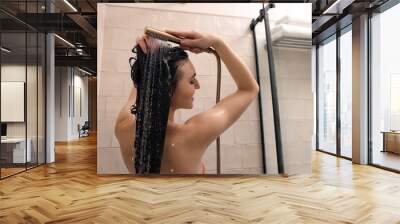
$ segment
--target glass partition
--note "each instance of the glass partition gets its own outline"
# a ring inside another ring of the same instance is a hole
[[[26,136],[27,132],[26,119],[26,77],[27,73],[26,60],[27,56],[26,47],[26,32],[19,32],[11,33],[1,33],[1,88],[1,122],[2,128],[1,151],[1,175],[4,177],[20,172],[26,169],[26,161],[30,162],[31,151],[27,150],[27,145]]]
[[[36,166],[45,162],[45,60],[46,56],[45,47],[45,34],[13,17],[13,14],[6,14],[0,11],[0,42],[1,50],[0,65],[1,69],[0,78],[1,84],[0,88],[1,96],[0,102],[1,120],[1,132],[2,134],[0,148],[0,178],[6,177]],[[18,1],[18,3],[9,1],[1,1],[0,6],[14,9],[17,17],[24,16],[24,13],[38,13],[43,12],[44,1]]]

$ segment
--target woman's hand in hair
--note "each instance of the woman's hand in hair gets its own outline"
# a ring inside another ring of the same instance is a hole
[[[205,33],[200,33],[193,31],[185,32],[187,31],[177,31],[167,30],[164,32],[166,32],[174,36],[181,38],[182,40],[180,44],[183,49],[188,50],[194,53],[199,53],[204,52],[207,48],[211,47],[215,47],[221,40],[219,37],[211,34]]]
[[[160,45],[158,41],[153,38],[152,38],[147,35],[145,35],[138,37],[136,40],[137,43],[140,47],[144,53],[147,53],[150,49],[150,51],[156,49]]]

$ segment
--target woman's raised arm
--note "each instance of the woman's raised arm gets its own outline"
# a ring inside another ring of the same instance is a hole
[[[237,87],[236,91],[230,95],[224,98],[217,104],[209,110],[196,115],[190,118],[185,124],[188,128],[189,133],[192,133],[191,143],[199,144],[205,146],[209,145],[213,141],[234,123],[246,109],[254,98],[258,95],[259,87],[250,70],[230,47],[220,38],[216,36],[208,34],[202,34],[195,32],[186,32],[166,31],[171,34],[183,38],[181,42],[182,48],[190,50],[196,53],[202,52],[209,47],[213,47],[217,52],[226,66]]]

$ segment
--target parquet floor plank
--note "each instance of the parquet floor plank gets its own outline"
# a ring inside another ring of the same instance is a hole
[[[139,223],[294,223],[395,223],[400,224],[400,175],[372,167],[353,164],[349,161],[337,158],[318,152],[313,153],[313,173],[309,175],[300,175],[291,177],[271,176],[240,176],[206,177],[198,176],[176,177],[172,176],[154,177],[139,177],[123,175],[97,175],[96,160],[96,136],[80,139],[80,141],[56,144],[56,163],[45,165],[0,181],[0,223]]]

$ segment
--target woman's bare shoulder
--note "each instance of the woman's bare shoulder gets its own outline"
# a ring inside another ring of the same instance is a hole
[[[118,116],[115,126],[114,131],[116,137],[119,143],[122,156],[124,160],[124,162],[127,168],[130,173],[134,173],[134,169],[132,161],[133,161],[134,154],[132,149],[134,149],[134,142],[136,130],[135,123],[136,125],[136,120],[135,116],[129,113],[122,110]]]
[[[209,144],[209,142],[203,141],[198,141],[203,138],[197,134],[199,134],[199,128],[202,128],[202,125],[198,125],[197,123],[191,122],[186,121],[185,123],[181,124],[180,129],[179,127],[179,132],[187,146],[191,149],[197,148],[198,149],[202,149],[206,148]],[[193,116],[202,116],[198,114],[196,115]],[[192,116],[190,119],[193,118]]]
[[[186,124],[180,123],[174,123],[173,125],[169,124],[168,125],[166,132],[166,136],[165,143],[168,144],[169,144],[173,143],[181,145],[188,145],[189,142],[190,144],[190,138],[192,130]]]

